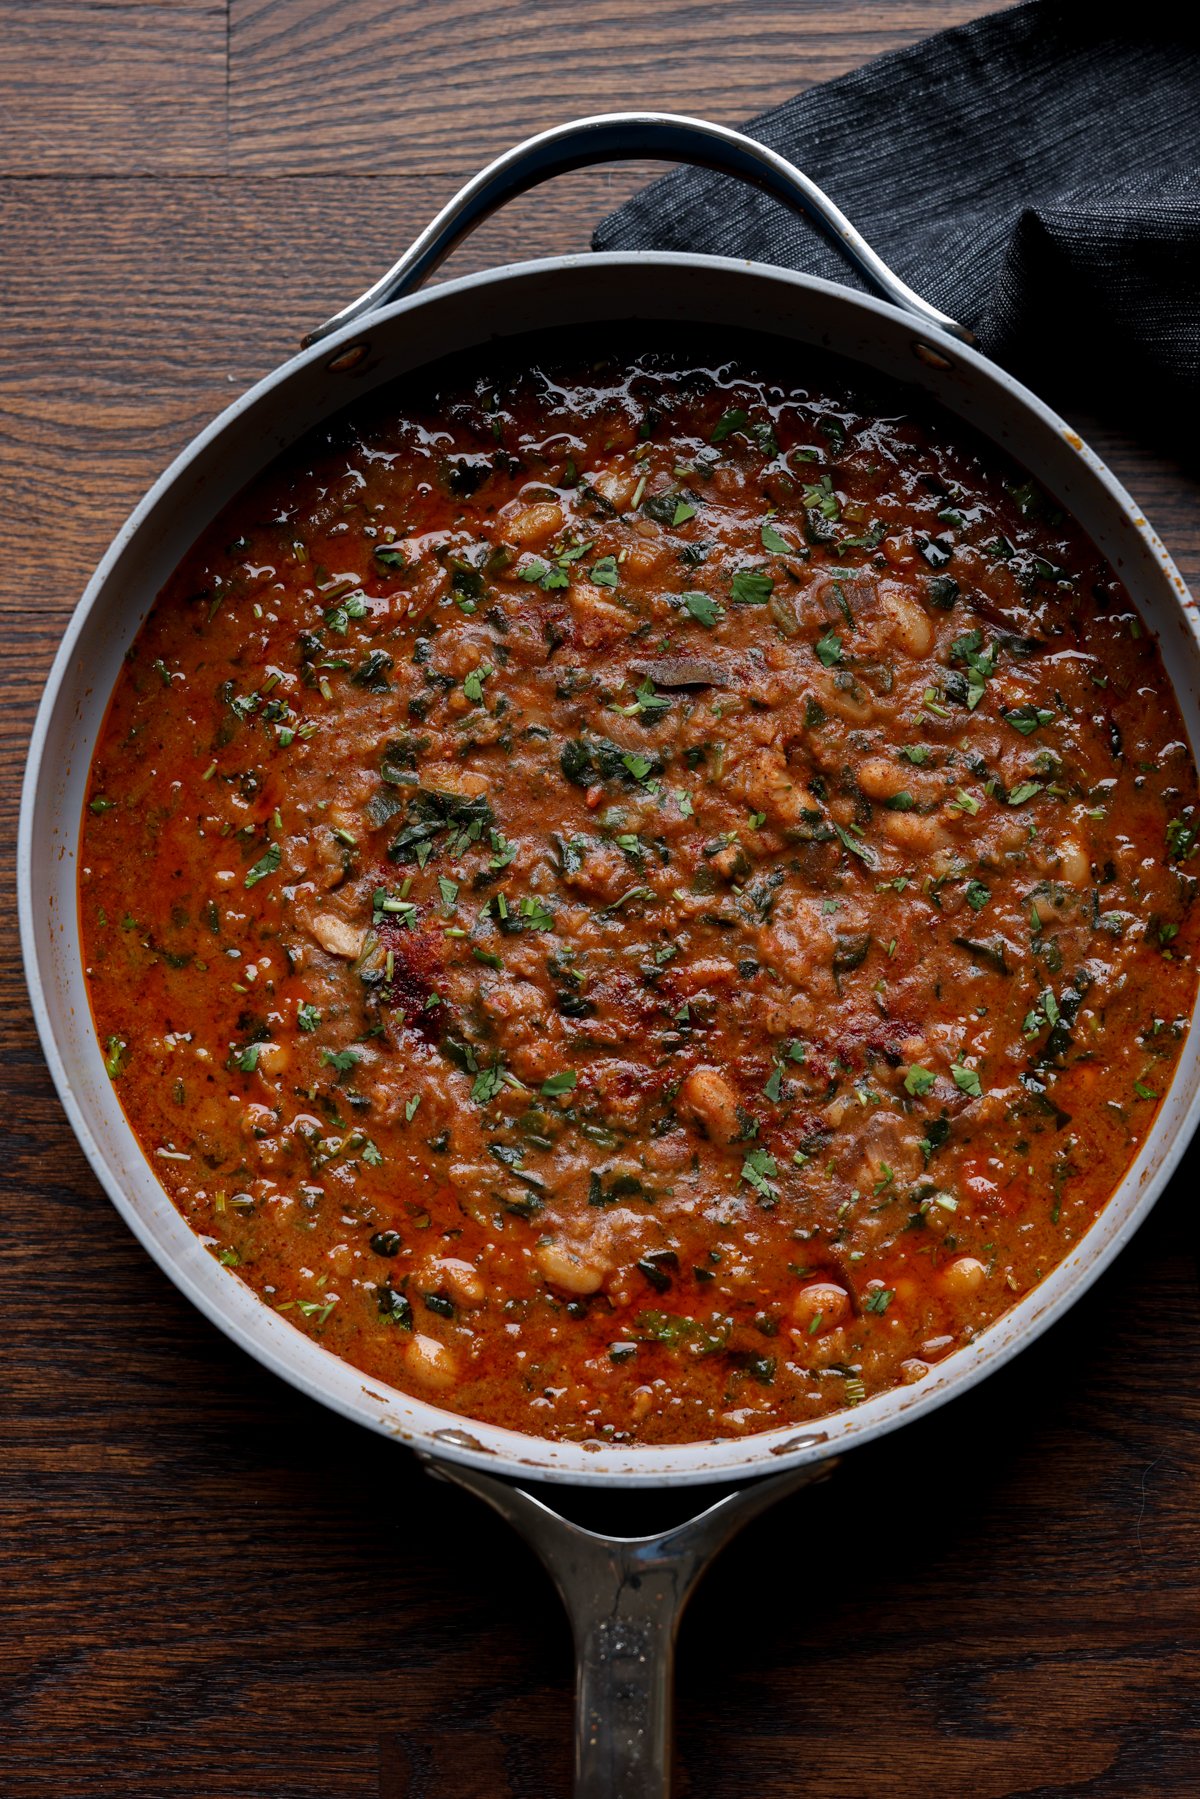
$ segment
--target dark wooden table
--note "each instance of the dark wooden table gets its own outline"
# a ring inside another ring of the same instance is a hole
[[[9,1799],[504,1799],[558,1799],[569,1790],[569,1635],[548,1582],[523,1548],[482,1507],[426,1479],[406,1454],[321,1412],[236,1353],[160,1276],[105,1202],[66,1126],[42,1063],[25,999],[11,899],[0,927],[4,1424],[0,1473],[0,1791]],[[152,476],[218,407],[292,350],[301,331],[365,286],[468,172],[517,137],[573,114],[642,102],[730,121],[985,7],[972,0],[659,0],[515,0],[491,9],[448,0],[0,0],[0,357],[0,602],[3,618],[0,792],[8,863],[32,710],[57,639],[94,562]],[[1200,1349],[1194,1160],[1135,1244],[1066,1322],[973,1400],[855,1459],[827,1489],[784,1505],[729,1551],[694,1604],[681,1653],[680,1787],[695,1799],[1052,1799],[1153,1799],[1200,1792]],[[585,245],[593,222],[640,178],[629,168],[578,175],[516,205],[457,256],[450,271]],[[1196,475],[1058,395],[1138,493],[1194,582],[1200,573]]]

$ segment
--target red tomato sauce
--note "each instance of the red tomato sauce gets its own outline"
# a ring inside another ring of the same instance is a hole
[[[651,338],[585,359],[567,342],[438,371],[311,436],[208,529],[159,598],[127,659],[94,760],[82,839],[80,905],[95,1023],[118,1095],[160,1181],[215,1257],[300,1329],[368,1373],[455,1411],[547,1437],[663,1443],[801,1424],[925,1374],[1041,1280],[1093,1223],[1149,1129],[1170,1080],[1195,999],[1196,766],[1156,648],[1119,581],[1049,494],[905,389],[853,385],[839,366],[767,341],[725,346]]]

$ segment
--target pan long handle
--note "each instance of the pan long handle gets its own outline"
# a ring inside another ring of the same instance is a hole
[[[627,112],[600,115],[557,126],[514,146],[481,171],[447,204],[396,263],[367,292],[304,338],[307,346],[417,288],[482,220],[511,198],[560,173],[606,161],[653,158],[707,167],[745,180],[775,196],[808,219],[843,255],[869,286],[926,324],[968,343],[973,334],[912,291],[876,253],[824,191],[777,152],[741,133],[698,119],[668,114]]]
[[[792,1470],[730,1493],[692,1519],[660,1535],[614,1538],[581,1528],[526,1491],[480,1471],[423,1457],[430,1473],[468,1489],[499,1512],[530,1544],[553,1578],[572,1622],[576,1654],[575,1768],[574,1799],[670,1799],[671,1783],[674,1648],[682,1611],[706,1566],[743,1525],[787,1494],[828,1476],[835,1465],[832,1461]]]

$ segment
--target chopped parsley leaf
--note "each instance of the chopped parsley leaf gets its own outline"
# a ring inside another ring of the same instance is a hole
[[[692,591],[681,595],[682,602],[689,613],[697,622],[710,629],[714,627],[723,614],[723,609],[713,597],[702,592]]]

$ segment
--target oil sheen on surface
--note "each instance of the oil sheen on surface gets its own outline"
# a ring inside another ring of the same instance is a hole
[[[465,1414],[547,1436],[663,1443],[803,1423],[925,1374],[1037,1283],[1089,1227],[1145,1135],[1170,1080],[1194,998],[1196,785],[1193,761],[1156,647],[1112,573],[1047,495],[902,390],[851,391],[837,367],[764,342],[579,345],[578,337],[402,390],[314,438],[239,500],[196,547],[156,605],[123,670],[95,761],[84,827],[80,903],[96,1024],[115,1088],[159,1178],[211,1252],[298,1327],[372,1375]]]

